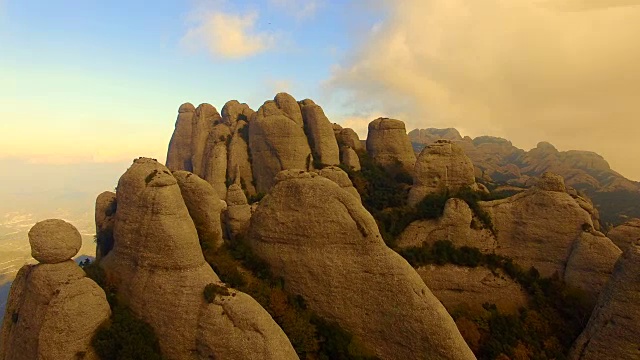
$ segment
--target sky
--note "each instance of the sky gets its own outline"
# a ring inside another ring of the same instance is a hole
[[[330,120],[353,128],[364,138],[368,122],[380,116],[402,119],[408,128],[453,127],[470,136],[491,135],[503,137],[527,150],[546,140],[561,150],[592,150],[604,156],[615,170],[632,179],[640,179],[640,1],[628,0],[310,0],[216,1],[192,0],[151,2],[138,0],[0,0],[0,158],[20,172],[21,163],[50,165],[129,164],[134,157],[147,156],[164,161],[179,105],[188,101],[196,104],[208,102],[220,109],[227,100],[236,99],[256,108],[282,90],[300,100],[310,98],[323,107]]]

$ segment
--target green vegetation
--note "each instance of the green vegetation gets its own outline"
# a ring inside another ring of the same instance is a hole
[[[266,194],[261,192],[256,194],[248,196],[248,203],[251,204],[258,202],[262,200]]]
[[[439,241],[431,245],[425,243],[421,246],[404,249],[398,252],[413,266],[417,267],[432,264],[440,265],[449,264],[470,267],[484,266],[495,272],[500,270],[517,282],[526,290],[530,297],[527,309],[520,309],[519,314],[513,315],[500,313],[495,305],[485,304],[486,313],[474,314],[464,310],[453,311],[452,315],[458,324],[463,323],[461,331],[479,359],[496,359],[503,353],[511,358],[536,359],[565,359],[573,342],[585,327],[594,305],[583,291],[568,286],[556,275],[549,278],[542,278],[537,270],[532,267],[528,270],[522,269],[509,258],[494,254],[483,254],[478,249],[467,247],[456,247],[449,241]],[[525,353],[528,357],[518,357]]]
[[[162,360],[158,339],[150,325],[135,317],[129,308],[119,302],[117,298],[117,289],[109,281],[103,270],[98,265],[87,260],[81,263],[88,277],[95,281],[105,291],[112,313],[110,320],[100,326],[92,340],[92,345],[101,360],[135,360],[139,359]]]
[[[220,248],[214,250],[212,246],[204,244],[203,251],[205,258],[224,283],[231,287],[248,294],[264,307],[288,337],[297,353],[301,359],[342,360],[371,360],[375,359],[368,351],[364,350],[350,334],[335,323],[328,323],[308,309],[302,297],[293,295],[286,292],[283,279],[274,277],[270,271],[269,266],[253,253],[244,239],[238,238],[231,242],[227,242]]]

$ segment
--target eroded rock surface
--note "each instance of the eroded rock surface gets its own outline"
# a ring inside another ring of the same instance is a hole
[[[140,158],[121,177],[118,184],[118,210],[116,214],[114,234],[115,242],[114,249],[100,261],[102,267],[118,288],[118,294],[128,305],[135,315],[152,326],[158,338],[163,355],[170,359],[201,358],[242,359],[298,359],[286,336],[265,310],[254,299],[230,289],[230,296],[218,295],[212,303],[205,302],[203,292],[206,285],[213,283],[224,286],[212,269],[205,261],[198,240],[198,235],[176,180],[169,170],[152,159]],[[235,346],[219,346],[233,342]]]
[[[248,238],[255,252],[268,262],[274,274],[284,278],[287,290],[304,297],[309,308],[327,320],[337,322],[356,337],[360,343],[383,359],[409,358],[414,359],[471,359],[475,358],[460,335],[452,319],[410,265],[396,253],[385,245],[374,220],[357,199],[332,181],[312,173],[291,170],[278,173],[277,183],[260,204],[252,218]]]
[[[407,135],[404,122],[398,120],[386,118],[378,118],[370,123],[368,127],[368,134],[366,142],[366,149],[372,159],[387,169],[394,169],[398,167],[411,174],[413,172],[416,161],[416,157],[409,139]]]
[[[620,249],[624,251],[635,241],[640,239],[640,219],[632,219],[610,230],[607,235]]]
[[[630,245],[617,262],[610,280],[602,291],[595,308],[585,329],[576,341],[568,358],[576,360],[590,360],[611,359],[630,360],[640,358],[640,349],[638,345],[638,335],[640,331],[640,242],[636,241]]]

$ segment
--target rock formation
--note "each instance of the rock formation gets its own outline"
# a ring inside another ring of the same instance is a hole
[[[192,172],[204,178],[206,177],[205,173],[206,163],[210,160],[205,157],[205,152],[207,148],[210,134],[214,125],[215,124],[221,122],[221,117],[215,107],[207,103],[203,103],[196,108],[192,123],[191,154]]]
[[[405,125],[403,121],[386,118],[378,118],[370,123],[368,127],[368,134],[366,142],[366,149],[372,159],[387,169],[394,169],[398,167],[411,174],[413,172],[416,161],[416,157],[406,132]]]
[[[228,189],[226,198],[227,208],[225,214],[226,227],[228,231],[228,235],[230,239],[234,239],[239,236],[243,236],[247,231],[252,214],[251,207],[248,203],[247,199],[239,184],[236,183],[231,185]]]
[[[85,273],[71,258],[77,254],[81,244],[81,235],[74,226],[62,220],[51,219],[39,222],[32,227],[29,233],[29,240],[34,258],[41,263],[34,265],[26,265],[20,269],[12,285],[7,304],[5,318],[0,336],[0,359],[14,360],[49,359],[98,359],[90,344],[98,327],[109,318],[111,312],[104,292],[95,282],[85,277]]]
[[[239,182],[249,195],[256,195],[256,190],[254,184],[252,169],[252,165],[250,159],[248,140],[248,135],[249,127],[248,122],[242,120],[238,120],[234,131],[228,146],[227,177],[231,183]]]
[[[635,241],[640,239],[640,219],[635,218],[628,221],[610,230],[607,235],[623,252]]]
[[[331,180],[337,184],[342,188],[351,194],[359,200],[361,200],[360,195],[353,185],[347,174],[343,170],[336,166],[328,166],[316,172],[321,176]]]
[[[338,145],[341,147],[347,146],[355,150],[356,152],[361,151],[366,151],[365,147],[362,143],[357,134],[353,129],[349,128],[340,128],[336,132],[334,127],[334,132]]]
[[[361,171],[361,166],[360,162],[359,157],[356,151],[350,147],[346,146],[341,147],[340,155],[341,163],[352,169],[356,171]]]
[[[252,156],[253,174],[256,184],[257,192],[266,193],[274,183],[274,177],[280,171],[286,169],[310,169],[313,161],[310,148],[303,127],[303,121],[299,106],[293,97],[284,93],[278,93],[273,101],[267,101],[260,107],[249,124],[249,146]]]
[[[222,199],[226,194],[227,168],[227,145],[231,139],[231,133],[229,127],[225,124],[219,123],[214,125],[209,134],[203,160],[204,165],[202,178],[208,181]]]
[[[431,128],[426,129],[415,129],[409,132],[408,135],[411,141],[419,144],[423,144],[427,145],[435,142],[438,140],[447,140],[458,141],[463,139],[459,132],[453,128],[439,129]]]
[[[640,349],[638,341],[640,329],[640,242],[636,241],[630,245],[617,262],[610,280],[605,287],[600,296],[586,328],[576,341],[570,354],[569,358],[575,360],[588,360],[611,359],[628,360],[640,358]]]
[[[310,99],[306,99],[300,102],[300,106],[304,122],[304,126],[314,159],[318,164],[325,165],[337,165],[340,163],[339,148],[333,130],[331,123],[325,115],[321,107],[317,105]]]
[[[467,246],[477,248],[484,252],[494,252],[497,246],[497,241],[489,229],[484,229],[480,228],[478,219],[474,219],[474,214],[465,201],[457,198],[451,198],[446,202],[443,214],[440,218],[436,219],[417,220],[411,223],[398,237],[397,242],[397,246],[401,248],[410,247],[414,246],[418,247],[425,243],[432,244],[441,240],[446,240],[451,241],[456,247]]]
[[[176,180],[169,170],[152,159],[139,158],[119,180],[117,193],[118,207],[115,220],[114,235],[115,244],[111,252],[102,259],[100,265],[117,288],[119,297],[124,300],[134,314],[153,328],[158,338],[163,355],[168,359],[203,358],[238,359],[297,359],[295,352],[285,335],[264,309],[248,295],[229,289],[229,295],[217,295],[211,303],[206,302],[203,295],[205,286],[212,283],[225,287],[205,260],[198,242],[198,235]]]
[[[583,209],[567,192],[562,191],[565,187],[561,177],[551,174],[547,174],[539,181],[537,186],[524,192],[505,199],[479,203],[482,209],[489,214],[497,231],[497,241],[500,254],[512,258],[518,264],[526,268],[533,266],[537,268],[542,276],[550,276],[556,271],[562,276],[568,258],[575,240],[580,237],[585,228],[592,229],[593,223],[590,214]]]
[[[178,117],[175,125],[175,129],[170,142],[167,155],[167,167],[173,171],[182,170],[193,171],[191,160],[192,151],[191,147],[192,141],[192,124],[195,113],[195,107],[190,103],[186,103],[181,105],[178,111]]]
[[[184,171],[178,171],[173,173],[179,187],[181,194],[190,216],[194,223],[197,231],[200,242],[205,243],[216,248],[223,244],[223,240],[221,222],[221,215],[222,209],[221,200],[210,184],[196,175],[192,173]]]
[[[343,190],[336,183],[313,173],[290,170],[278,174],[276,184],[261,203],[251,220],[248,238],[255,252],[267,262],[276,276],[283,276],[287,290],[304,298],[309,308],[328,321],[335,321],[354,336],[360,343],[382,359],[471,359],[475,358],[460,335],[452,319],[410,265],[396,253],[385,245],[374,220],[355,197]]]
[[[96,241],[96,260],[99,260],[102,256],[107,254],[111,249],[113,245],[113,229],[115,213],[117,206],[116,199],[116,195],[114,192],[106,191],[98,195],[95,206]]]
[[[421,201],[427,194],[443,192],[447,190],[454,192],[458,191],[466,187],[477,190],[474,173],[474,168],[472,162],[464,153],[463,149],[456,144],[448,140],[439,140],[424,148],[417,160],[413,171],[414,183],[410,191],[408,201],[409,205],[414,205]]]
[[[516,282],[502,272],[495,273],[490,269],[483,267],[468,268],[450,264],[442,266],[431,265],[421,267],[416,270],[428,287],[450,312],[463,307],[475,312],[482,312],[484,303],[495,304],[501,312],[506,313],[516,314],[521,307],[526,307],[528,299],[526,291]]]
[[[569,257],[567,261],[566,269],[564,275],[564,279],[566,283],[574,287],[584,290],[590,294],[596,299],[610,277],[615,264],[621,253],[620,249],[609,239],[599,232],[593,231],[584,231],[574,243]]]

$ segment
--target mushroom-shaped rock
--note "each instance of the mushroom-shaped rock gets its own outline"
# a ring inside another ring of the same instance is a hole
[[[447,190],[454,192],[458,191],[466,187],[477,189],[474,173],[474,168],[470,159],[466,156],[462,147],[448,140],[438,140],[423,149],[418,158],[413,172],[414,182],[409,194],[408,203],[411,205],[415,205],[421,201],[427,194],[434,193],[443,192]]]
[[[56,219],[50,219],[36,223],[30,230],[28,235],[31,248],[31,256],[42,264],[53,264],[67,261],[77,254],[82,244],[82,237],[76,228],[71,224],[62,220]]]
[[[361,200],[360,195],[353,185],[348,175],[343,170],[336,166],[328,166],[316,172],[321,176],[327,178],[333,181],[345,190],[354,196],[359,200]]]
[[[615,264],[621,253],[620,249],[609,239],[599,232],[590,232],[584,231],[575,242],[567,262],[564,279],[567,284],[582,289],[593,296],[593,299],[596,299],[610,277]]]
[[[118,185],[118,210],[116,214],[114,233],[115,243],[113,250],[101,260],[101,266],[118,288],[118,294],[136,316],[150,325],[157,335],[163,355],[170,359],[182,359],[198,357],[227,359],[235,358],[237,350],[218,346],[233,334],[235,340],[242,344],[242,358],[253,359],[297,359],[294,349],[283,332],[260,305],[248,296],[226,296],[211,303],[204,300],[203,291],[208,284],[224,285],[205,261],[199,244],[197,232],[174,176],[163,166],[151,159],[142,158],[135,161],[120,179]],[[240,323],[245,331],[239,334],[236,329]]]
[[[248,228],[252,213],[246,197],[239,184],[233,184],[228,188],[226,200],[228,206],[225,215],[227,228],[231,239],[235,239],[238,235],[245,234]]]
[[[640,239],[640,219],[632,219],[622,224],[615,227],[608,232],[607,235],[623,252],[635,241]]]
[[[640,242],[636,241],[629,246],[616,263],[612,276],[602,292],[586,327],[575,343],[569,355],[569,359],[576,360],[591,360],[610,359],[631,360],[640,358],[640,350],[638,346],[638,334],[640,334]]]
[[[324,165],[339,165],[339,150],[337,142],[333,132],[332,126],[320,106],[317,105],[307,98],[300,103],[305,129],[314,158],[317,163]]]
[[[96,236],[96,261],[109,252],[113,246],[113,229],[115,214],[117,207],[116,195],[114,192],[106,191],[96,197],[95,212]]]
[[[260,107],[249,124],[249,146],[252,157],[253,176],[256,182],[256,192],[266,193],[274,183],[274,178],[279,171],[287,169],[309,169],[312,165],[312,154],[303,127],[302,117],[297,102],[288,95],[281,93],[276,96],[276,101],[267,101]]]
[[[374,161],[389,170],[395,170],[399,168],[409,173],[413,172],[416,161],[416,157],[409,139],[407,135],[404,122],[398,120],[386,118],[378,118],[370,123],[368,127],[368,134],[366,142],[366,147],[367,151]]]
[[[256,253],[268,263],[276,276],[282,276],[288,291],[302,296],[310,309],[328,321],[334,321],[351,333],[358,342],[382,359],[475,359],[443,306],[433,295],[412,267],[399,255],[384,244],[374,219],[356,198],[342,189],[335,182],[312,173],[291,170],[278,173],[276,185],[262,201],[253,216],[247,238]]]
[[[559,175],[549,172],[545,172],[538,180],[535,186],[542,190],[551,191],[562,192],[566,192],[566,188],[563,177]]]
[[[173,171],[182,170],[192,171],[192,165],[191,161],[192,153],[192,124],[195,111],[195,107],[190,103],[184,103],[179,109],[174,131],[169,144],[167,156],[166,166]]]
[[[341,147],[341,153],[340,155],[341,159],[341,163],[351,169],[357,171],[361,171],[361,166],[360,162],[359,157],[355,150],[347,146]]]
[[[219,196],[209,183],[196,175],[185,171],[173,172],[179,186],[183,199],[197,230],[199,239],[201,243],[205,243],[214,248],[221,246],[223,242],[221,223],[221,216],[222,206]]]
[[[69,258],[65,261],[23,266],[12,284],[7,303],[5,320],[0,335],[0,359],[24,360],[37,359],[76,359],[80,353],[87,359],[98,359],[91,346],[91,341],[99,326],[110,317],[110,308],[104,292],[95,282],[85,277],[85,272]],[[34,225],[30,232],[30,238],[47,239],[48,247],[56,243],[62,243],[58,248],[66,248],[65,242],[77,232],[74,226],[61,220],[45,220]]]

